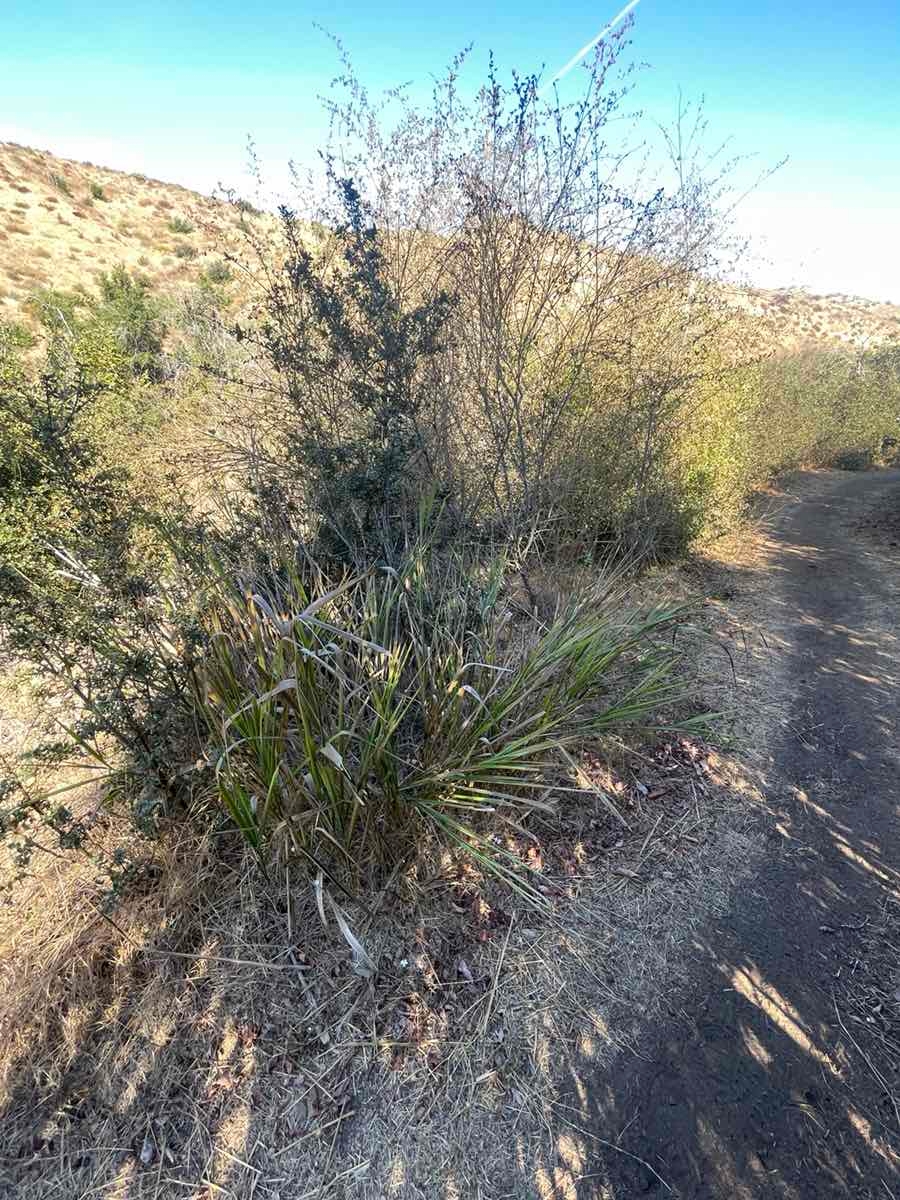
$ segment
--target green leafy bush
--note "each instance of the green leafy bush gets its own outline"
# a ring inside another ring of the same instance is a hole
[[[231,281],[233,277],[233,273],[231,268],[225,260],[219,259],[210,263],[204,267],[201,277],[201,281],[213,285],[222,285]]]
[[[4,450],[0,475],[0,615],[6,654],[34,669],[51,691],[69,699],[58,742],[41,748],[43,760],[87,756],[112,779],[122,771],[140,780],[132,794],[142,797],[138,817],[147,819],[151,808],[171,802],[176,793],[175,774],[185,737],[192,649],[198,635],[192,623],[196,579],[190,582],[186,531],[193,527],[185,510],[171,496],[166,520],[148,509],[125,468],[110,460],[103,439],[122,397],[105,377],[106,364],[89,368],[84,342],[71,346],[57,341],[38,376],[9,364],[0,375],[0,433]],[[53,795],[23,795],[9,787],[3,827],[9,834],[36,820],[49,821],[61,836],[75,837],[70,824],[60,825]],[[178,571],[172,569],[171,532],[176,530],[180,547]]]
[[[227,813],[259,855],[293,853],[346,888],[364,886],[370,864],[404,860],[426,839],[461,850],[533,899],[515,831],[568,795],[572,755],[583,741],[666,720],[682,693],[671,636],[682,610],[630,611],[615,586],[603,582],[543,625],[517,615],[495,556],[516,547],[593,561],[600,547],[661,559],[733,522],[756,484],[797,464],[869,461],[891,449],[900,410],[900,359],[896,349],[808,351],[765,358],[749,321],[728,312],[719,289],[721,178],[707,179],[699,145],[679,135],[677,185],[628,188],[616,168],[615,47],[601,45],[573,108],[548,105],[536,78],[490,79],[468,107],[460,106],[456,64],[436,89],[433,111],[373,106],[348,73],[349,101],[331,112],[348,143],[329,148],[326,192],[305,210],[313,221],[282,210],[280,249],[241,222],[256,260],[241,278],[263,282],[230,335],[223,318],[230,267],[220,259],[164,307],[145,280],[119,267],[101,277],[99,295],[45,288],[30,301],[47,344],[41,365],[24,330],[0,327],[0,618],[7,650],[69,699],[64,730],[45,756],[90,755],[142,820],[155,810]],[[66,849],[82,838],[81,818],[49,797],[8,793],[7,816],[18,829],[37,815]],[[423,495],[441,499],[429,540],[409,534]],[[158,421],[154,487],[147,482],[146,432]],[[172,218],[172,233],[192,233],[190,221]],[[189,260],[197,251],[182,240],[174,253]]]
[[[756,458],[769,476],[792,467],[854,464],[854,470],[877,459],[884,439],[896,434],[900,403],[900,351],[889,345],[873,351],[861,352],[831,348],[813,348],[772,359],[761,372],[761,394],[756,418],[748,430],[748,440],[753,444]]]
[[[433,362],[441,352],[445,328],[455,301],[442,289],[418,305],[405,305],[392,285],[379,234],[353,182],[336,179],[342,213],[327,244],[317,254],[308,250],[303,230],[289,209],[280,211],[288,254],[284,268],[273,281],[266,298],[267,318],[261,332],[261,348],[285,384],[290,417],[284,441],[292,480],[302,486],[302,500],[310,521],[320,521],[320,545],[337,555],[367,554],[373,537],[380,546],[415,508],[423,445],[418,419]]]
[[[108,328],[112,330],[117,341],[130,363],[134,374],[158,381],[164,376],[163,345],[166,329],[162,316],[161,307],[151,294],[149,282],[141,277],[130,275],[124,267],[118,265],[111,272],[101,274],[99,281],[100,301],[95,310],[98,319]]]
[[[546,627],[514,620],[503,598],[504,571],[431,546],[420,531],[397,566],[378,565],[347,575],[328,558],[320,565],[297,550],[300,540],[278,513],[279,538],[245,543],[246,524],[217,532],[200,522],[176,493],[168,493],[164,513],[149,507],[127,468],[110,460],[102,438],[121,385],[103,381],[104,365],[88,371],[84,345],[54,344],[45,369],[33,378],[22,363],[18,340],[11,336],[0,396],[5,444],[0,550],[0,614],[8,652],[70,698],[59,742],[42,748],[44,762],[86,754],[118,797],[127,797],[140,825],[213,795],[262,857],[273,849],[294,854],[343,888],[364,887],[374,864],[409,859],[426,831],[537,901],[524,861],[504,840],[531,812],[549,812],[571,786],[567,753],[581,742],[665,719],[682,693],[669,634],[684,610],[627,611],[613,585],[600,585]],[[37,821],[63,851],[79,848],[90,834],[89,824],[51,792],[36,795],[13,786],[4,791],[3,825],[26,865]]]

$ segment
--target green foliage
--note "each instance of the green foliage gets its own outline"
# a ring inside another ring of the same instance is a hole
[[[192,523],[175,495],[169,498],[168,523],[147,508],[124,467],[110,460],[102,437],[122,397],[98,368],[84,365],[85,344],[56,342],[40,374],[6,368],[0,376],[0,436],[3,454],[0,469],[0,616],[6,654],[28,665],[54,690],[69,698],[59,742],[40,748],[43,762],[86,756],[111,777],[122,763],[141,778],[142,820],[149,815],[148,793],[158,806],[171,801],[175,793],[173,778],[183,741],[192,656],[199,634],[195,626],[184,544]],[[62,848],[76,845],[79,832],[62,819],[52,795],[34,796],[15,789],[4,819],[7,830],[39,818],[58,831]],[[171,572],[170,530],[176,529],[182,545],[179,572]]]
[[[503,834],[536,811],[550,813],[572,786],[568,753],[585,739],[621,734],[629,726],[659,723],[682,692],[670,639],[684,609],[629,610],[615,584],[603,580],[546,628],[531,624],[509,633],[509,612],[502,603],[503,565],[474,573],[457,558],[437,558],[423,541],[410,546],[399,570],[376,568],[334,582],[308,561],[283,560],[269,586],[237,595],[216,610],[199,678],[198,711],[212,739],[206,755],[214,762],[218,796],[242,834],[263,857],[277,844],[349,887],[359,883],[371,861],[405,861],[428,832],[536,900],[524,862],[504,848]]]
[[[68,330],[70,332],[76,328],[85,307],[85,297],[79,293],[62,291],[49,287],[36,290],[28,300],[28,305],[42,326],[53,333],[57,333]]]
[[[294,214],[284,208],[281,213],[288,249],[287,263],[267,295],[268,320],[262,331],[264,350],[284,380],[296,422],[289,432],[288,454],[304,487],[309,511],[324,518],[321,539],[334,554],[365,547],[374,534],[381,541],[408,516],[410,491],[422,447],[417,419],[431,363],[439,353],[454,299],[443,289],[420,305],[406,306],[392,287],[379,236],[352,181],[336,181],[343,213],[333,232],[341,269],[330,269],[331,245],[319,259],[307,249]],[[340,418],[332,421],[336,399]]]
[[[490,83],[463,114],[453,68],[427,118],[405,107],[393,132],[350,80],[350,106],[333,110],[332,129],[350,130],[352,144],[329,156],[328,191],[313,223],[282,210],[283,256],[242,221],[264,287],[231,337],[223,319],[230,265],[218,259],[164,308],[146,280],[119,267],[100,277],[98,295],[49,287],[31,297],[45,356],[21,327],[0,325],[0,619],[6,651],[67,701],[58,741],[38,751],[46,765],[76,755],[94,763],[140,824],[151,826],[160,811],[227,814],[260,856],[291,852],[345,888],[364,886],[370,864],[405,861],[424,841],[456,848],[534,900],[517,837],[536,813],[549,814],[574,785],[570,755],[583,743],[668,719],[682,692],[673,636],[681,609],[630,610],[619,588],[605,581],[544,624],[522,617],[507,597],[501,549],[555,550],[590,563],[611,547],[655,559],[677,555],[736,520],[754,486],[799,463],[871,464],[894,450],[900,404],[900,351],[817,350],[760,359],[758,338],[727,307],[717,286],[716,215],[723,192],[688,165],[698,147],[677,138],[679,189],[628,193],[604,175],[620,92],[603,90],[615,53],[604,44],[572,109],[547,108],[535,78]],[[17,783],[0,794],[2,818],[24,865],[35,819],[65,852],[85,846],[91,830],[76,805]],[[423,495],[441,497],[431,539],[409,533]],[[338,161],[371,186],[365,193],[329,166]],[[171,233],[191,234],[190,221],[172,218]],[[147,432],[158,429],[150,479]],[[174,253],[190,260],[197,250],[181,240]],[[178,358],[163,353],[170,323]],[[181,435],[200,425],[208,441]]]
[[[161,342],[166,332],[160,306],[150,294],[147,281],[130,276],[121,266],[100,277],[100,297],[82,292],[64,292],[51,288],[40,289],[29,298],[29,306],[48,335],[51,361],[56,347],[63,347],[63,353],[78,363],[84,377],[121,396],[127,391],[129,375],[157,382],[166,374]]]
[[[900,403],[900,379],[897,372],[898,350],[889,346],[878,350],[858,353],[839,349],[811,349],[774,359],[766,364],[761,374],[761,395],[758,416],[751,434],[756,459],[769,475],[801,465],[850,465],[856,470],[876,460],[885,437],[896,435]]]
[[[7,322],[0,320],[0,383],[8,384],[9,380],[19,376],[23,369],[23,354],[34,345],[34,337],[26,327],[16,322]]]
[[[71,189],[65,177],[60,173],[56,172],[52,172],[49,177],[51,184],[59,191],[67,196],[71,196]]]
[[[158,381],[164,376],[163,345],[166,330],[160,305],[151,295],[148,280],[128,274],[124,267],[118,266],[110,272],[100,275],[100,301],[95,310],[98,320],[112,332],[128,360],[135,375]]]
[[[90,185],[90,194],[93,200],[98,200],[103,201],[107,200],[103,186],[93,180]]]
[[[225,260],[219,259],[207,264],[201,273],[201,282],[217,286],[226,284],[232,280],[233,276],[232,270]]]

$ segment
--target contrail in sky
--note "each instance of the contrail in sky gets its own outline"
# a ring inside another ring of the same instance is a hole
[[[640,0],[631,0],[606,26],[557,72],[555,76],[540,90],[544,92],[570,72],[606,35],[614,29],[631,10],[635,8]]]

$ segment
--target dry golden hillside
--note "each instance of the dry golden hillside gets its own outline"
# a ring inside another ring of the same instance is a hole
[[[835,343],[867,348],[900,338],[900,305],[840,294],[816,295],[799,288],[771,289],[747,288],[729,290],[729,299],[735,306],[764,321],[771,328],[773,340],[787,349],[795,349],[811,343]]]
[[[80,287],[90,290],[97,275],[118,264],[147,276],[160,291],[196,281],[202,271],[238,242],[241,220],[259,220],[240,208],[172,184],[59,158],[49,153],[9,143],[0,143],[0,315],[22,318],[24,301],[38,288],[49,286],[67,291]]]
[[[194,282],[211,263],[239,245],[241,220],[271,221],[263,214],[248,218],[247,211],[176,185],[54,156],[50,153],[8,143],[0,143],[0,315],[24,317],[23,302],[38,288],[50,286],[64,290],[91,288],[94,277],[120,263],[147,276],[161,292]],[[900,338],[900,306],[842,295],[817,296],[796,288],[775,290],[731,288],[727,293],[730,304],[758,318],[767,326],[766,338],[791,350],[812,341],[870,346]]]

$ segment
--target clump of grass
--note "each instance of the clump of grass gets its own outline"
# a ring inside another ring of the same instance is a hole
[[[301,857],[313,868],[343,875],[341,886],[358,887],[373,861],[404,861],[429,833],[534,901],[540,897],[521,859],[503,841],[535,812],[551,813],[561,797],[572,791],[568,753],[584,740],[613,736],[629,725],[660,722],[664,711],[683,691],[674,673],[676,657],[664,636],[685,614],[679,606],[627,612],[617,585],[607,582],[573,604],[546,628],[517,627],[502,600],[503,571],[495,567],[476,581],[457,559],[440,564],[419,544],[399,570],[377,567],[332,586],[315,567],[281,564],[270,586],[233,597],[216,615],[196,697],[199,716],[209,735],[218,798],[250,845],[263,857],[274,849]]]
[[[178,234],[189,234],[193,232],[195,228],[192,222],[185,218],[175,215],[168,223],[168,227],[171,232]]]
[[[107,197],[102,186],[95,181],[90,183],[90,194],[93,200],[106,201]]]
[[[197,249],[187,243],[179,242],[174,246],[174,252],[177,258],[185,260],[189,260],[197,257]]]

